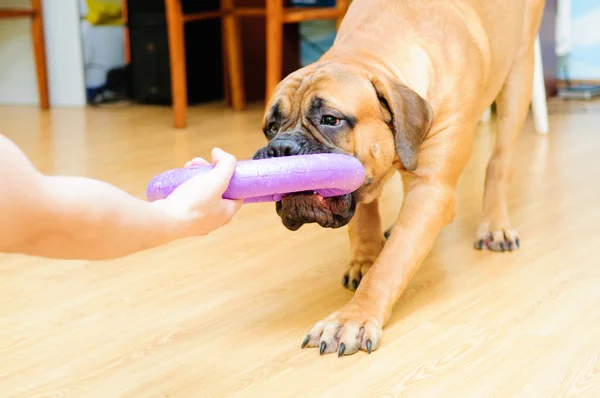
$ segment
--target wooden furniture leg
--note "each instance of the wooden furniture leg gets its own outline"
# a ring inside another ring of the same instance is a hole
[[[240,33],[239,20],[234,11],[234,0],[221,0],[221,9],[225,11],[225,15],[223,16],[224,34],[223,46],[225,49],[226,55],[224,60],[227,66],[228,85],[227,86],[230,90],[232,108],[237,111],[241,110],[245,108],[245,94],[243,78],[242,53],[242,49],[240,41]]]
[[[275,88],[282,78],[282,73],[283,62],[282,58],[283,46],[283,13],[284,9],[282,0],[266,0],[266,93],[265,100],[268,101],[275,89]]]
[[[32,15],[31,31],[33,43],[38,88],[40,107],[43,109],[49,109],[49,97],[46,54],[45,45],[42,4],[42,0],[32,0],[33,16]]]
[[[122,17],[124,25],[124,33],[123,31],[124,39],[124,60],[126,65],[131,63],[131,48],[130,37],[128,17],[128,1],[124,0],[122,3]]]
[[[174,124],[176,128],[182,128],[186,126],[187,120],[187,83],[185,54],[184,21],[181,0],[165,0],[169,46],[172,101],[174,116]]]
[[[343,20],[349,6],[349,0],[337,0],[336,3],[336,8],[339,14],[338,18],[336,18],[336,29],[340,29],[339,28]]]
[[[227,106],[230,107],[232,106],[232,100],[230,90],[230,82],[228,68],[229,62],[228,57],[227,50],[225,46],[226,40],[226,25],[224,19],[221,20],[222,49],[223,71],[223,90],[224,100]]]

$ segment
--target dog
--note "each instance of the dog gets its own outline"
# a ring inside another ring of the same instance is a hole
[[[355,157],[365,166],[366,176],[362,185],[355,193],[331,198],[323,198],[311,192],[292,194],[276,203],[276,211],[287,229],[297,230],[305,223],[316,223],[325,228],[348,227],[352,259],[343,277],[344,286],[354,291],[352,299],[342,308],[316,324],[303,341],[301,347],[318,347],[320,354],[352,355],[360,350],[371,353],[380,346],[384,327],[396,302],[430,250],[440,230],[453,221],[455,214],[455,193],[458,180],[471,155],[476,127],[485,110],[495,102],[498,122],[498,133],[494,151],[487,167],[482,220],[475,239],[475,248],[497,251],[514,251],[520,247],[519,235],[509,222],[507,207],[507,190],[510,174],[512,152],[527,115],[532,93],[535,42],[545,5],[545,0],[353,0],[341,24],[334,44],[317,62],[292,73],[282,80],[268,100],[264,116],[263,131],[269,143],[254,154],[255,159],[316,153],[344,153]],[[395,172],[401,173],[404,194],[400,211],[386,241],[379,216],[378,198],[387,179]]]

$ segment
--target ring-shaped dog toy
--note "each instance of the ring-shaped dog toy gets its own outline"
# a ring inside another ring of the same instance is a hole
[[[235,170],[228,187],[222,197],[226,199],[243,199],[245,203],[274,202],[279,201],[286,195],[294,193],[311,191],[325,198],[347,194],[356,191],[361,185],[365,177],[365,171],[363,165],[354,157],[342,154],[310,154],[254,160],[238,161]],[[146,193],[149,201],[153,201],[166,198],[179,186],[194,177],[213,170],[214,165],[201,165],[188,168],[172,169],[154,177],[149,184]]]

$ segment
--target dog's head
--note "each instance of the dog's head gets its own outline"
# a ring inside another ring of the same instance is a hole
[[[356,157],[365,167],[366,175],[363,185],[356,193],[330,198],[323,198],[311,192],[288,195],[276,204],[277,212],[288,229],[297,231],[303,224],[317,222],[321,227],[336,228],[346,225],[352,217],[358,201],[369,202],[378,196],[394,162],[398,159],[406,170],[416,170],[419,147],[429,131],[432,121],[432,110],[425,100],[412,90],[384,74],[349,64],[321,62],[301,69],[286,77],[277,87],[275,94],[268,104],[262,127],[269,144],[255,152],[254,159],[320,153],[343,153]]]

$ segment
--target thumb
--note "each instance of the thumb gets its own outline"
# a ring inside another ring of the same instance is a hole
[[[225,192],[234,173],[236,168],[237,162],[236,158],[232,155],[223,151],[218,148],[214,148],[212,152],[213,162],[215,164],[214,168],[209,175],[213,179],[214,183],[213,187],[221,194]]]

